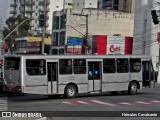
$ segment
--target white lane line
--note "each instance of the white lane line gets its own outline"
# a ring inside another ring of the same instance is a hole
[[[142,104],[152,104],[148,102],[137,101],[135,101],[135,103]]]
[[[82,101],[76,101],[77,103],[84,104],[89,104],[89,103]]]
[[[160,103],[160,101],[156,100],[153,100],[149,102]]]
[[[113,104],[100,101],[96,100],[89,100],[91,101],[99,104],[111,106],[118,106],[114,104]]]
[[[47,117],[42,117],[44,118],[36,119],[37,120],[47,120]]]
[[[123,102],[122,102],[118,104],[129,105],[133,105],[131,103]]]
[[[70,102],[61,102],[65,104],[76,105]]]

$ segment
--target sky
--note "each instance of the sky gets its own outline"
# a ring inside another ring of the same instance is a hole
[[[0,0],[0,17],[3,21],[4,24],[5,22],[5,20],[9,17],[10,13],[10,1],[12,0]]]

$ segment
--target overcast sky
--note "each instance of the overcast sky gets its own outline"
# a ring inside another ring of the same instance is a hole
[[[12,0],[0,0],[0,19],[1,17],[5,24],[5,20],[9,17],[10,13],[10,1]]]

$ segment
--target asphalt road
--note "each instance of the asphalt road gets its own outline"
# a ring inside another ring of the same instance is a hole
[[[159,115],[160,115],[160,85],[156,83],[156,87],[151,89],[143,89],[138,91],[138,94],[134,95],[129,95],[125,93],[120,93],[116,95],[111,95],[110,93],[106,93],[99,95],[94,95],[82,94],[72,99],[64,99],[64,98],[60,96],[56,96],[52,98],[48,98],[48,96],[27,94],[23,96],[15,96],[17,95],[9,96],[1,96],[1,100],[6,104],[3,110],[1,106],[1,111],[5,110],[5,107],[7,106],[7,111],[32,112],[40,111],[45,114],[46,114],[46,110],[52,117],[55,112],[61,115],[65,115],[68,117],[63,117],[45,118],[46,117],[40,118],[41,117],[35,118],[29,118],[29,119],[50,120],[48,119],[59,120],[63,119],[66,120],[83,120],[81,119],[88,120],[102,120],[106,119],[119,120],[130,120],[132,119],[137,120],[141,119],[142,120],[155,120],[160,118],[158,117],[135,117],[137,116],[129,117],[118,117],[124,113],[128,113],[130,112],[134,114],[146,112],[150,112],[151,114],[155,113]],[[23,120],[27,120],[28,118],[22,118]],[[7,120],[10,118],[2,118]],[[70,116],[77,116],[75,117],[69,117]],[[78,111],[80,112],[75,112]]]

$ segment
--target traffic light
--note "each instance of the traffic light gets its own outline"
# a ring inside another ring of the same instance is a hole
[[[45,15],[44,14],[40,14],[39,17],[39,26],[41,27],[45,27],[46,22]]]
[[[157,14],[157,11],[156,10],[152,10],[151,13],[153,21],[154,24],[156,24],[154,25],[159,24],[158,16],[159,17]]]

